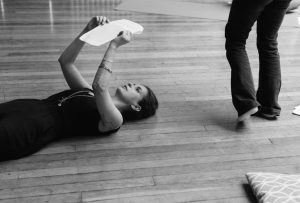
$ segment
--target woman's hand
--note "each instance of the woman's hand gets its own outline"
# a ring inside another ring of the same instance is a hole
[[[92,18],[88,23],[85,28],[85,31],[89,31],[100,25],[101,26],[110,22],[109,19],[104,16],[96,16]]]
[[[117,48],[121,46],[130,42],[132,37],[132,33],[129,31],[122,31],[116,38],[111,41],[110,45],[115,47]]]

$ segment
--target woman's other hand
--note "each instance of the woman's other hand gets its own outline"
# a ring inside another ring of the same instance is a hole
[[[98,26],[101,26],[110,22],[108,18],[104,16],[96,16],[92,18],[88,23],[85,28],[86,31],[89,31],[93,29]]]
[[[132,33],[129,31],[122,31],[116,38],[111,41],[110,45],[115,46],[117,48],[121,46],[130,42],[132,37]]]

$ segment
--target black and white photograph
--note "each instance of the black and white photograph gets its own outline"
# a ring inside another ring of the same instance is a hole
[[[0,203],[213,203],[300,203],[300,0],[0,0]]]

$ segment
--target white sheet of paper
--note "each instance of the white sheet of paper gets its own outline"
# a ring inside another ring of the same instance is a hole
[[[296,115],[300,115],[300,109],[295,109],[295,111],[294,109],[292,113]]]
[[[296,115],[300,115],[300,105],[299,105],[295,107],[292,113]]]
[[[143,27],[139,24],[131,21],[129,20],[123,19],[121,20],[116,20],[102,26],[99,26],[81,36],[80,39],[81,40],[85,42],[95,46],[100,46],[110,41],[116,37],[121,31],[129,31],[134,34],[141,34],[143,31]]]

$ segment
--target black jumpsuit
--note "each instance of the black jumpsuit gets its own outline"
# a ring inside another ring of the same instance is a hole
[[[100,118],[92,91],[88,89],[84,89],[79,91],[68,90],[55,94],[44,100],[34,99],[19,99],[0,104],[0,161],[20,158],[34,153],[52,141],[63,137],[70,136],[100,135],[98,128],[98,123]],[[110,134],[116,130],[109,132]]]

